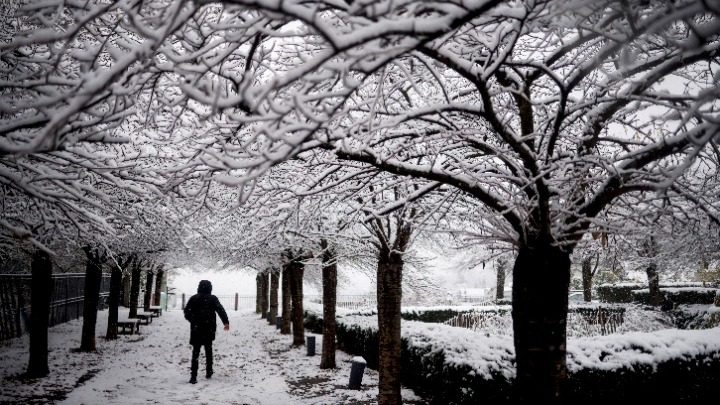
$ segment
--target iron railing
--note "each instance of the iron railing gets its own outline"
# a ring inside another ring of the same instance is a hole
[[[31,304],[30,290],[31,274],[0,274],[0,340],[5,340],[20,336],[27,332],[30,316]],[[53,326],[82,317],[83,309],[85,273],[63,273],[52,275],[51,301],[50,305],[49,326]],[[106,308],[110,285],[110,275],[104,275],[101,280],[99,309]]]

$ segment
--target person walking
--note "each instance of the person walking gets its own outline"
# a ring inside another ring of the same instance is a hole
[[[200,280],[197,290],[197,294],[193,295],[188,301],[184,309],[184,318],[189,321],[191,326],[190,337],[190,343],[192,347],[191,374],[190,383],[194,384],[197,383],[197,375],[199,363],[199,355],[201,346],[205,347],[206,369],[206,378],[210,379],[213,374],[213,352],[212,343],[215,338],[216,328],[216,314],[219,316],[224,326],[225,331],[229,331],[229,322],[227,314],[224,308],[217,297],[211,294],[212,290],[212,285],[210,281],[206,280]]]

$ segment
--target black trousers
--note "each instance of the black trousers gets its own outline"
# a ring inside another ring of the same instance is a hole
[[[207,342],[193,345],[192,353],[191,368],[191,377],[197,377],[197,375],[199,364],[199,359],[200,349],[203,345],[205,349],[206,371],[206,375],[213,373],[213,355],[212,340]]]

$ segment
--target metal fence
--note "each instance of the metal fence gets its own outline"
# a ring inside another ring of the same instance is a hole
[[[30,315],[31,304],[30,289],[31,276],[27,274],[0,274],[0,340],[5,340],[20,336],[27,332]],[[49,327],[82,317],[83,309],[85,274],[81,273],[52,274],[52,282]],[[110,275],[102,276],[100,291],[99,309],[106,308],[110,287]]]
[[[237,311],[241,309],[254,309],[256,306],[256,296],[233,294],[235,295],[217,295],[220,302],[226,310],[233,310]],[[182,293],[178,299],[168,301],[168,309],[184,309],[186,302],[192,296]]]
[[[377,298],[373,295],[338,295],[336,307],[341,308],[352,309],[377,308]],[[226,310],[256,309],[256,295],[242,295],[236,294],[234,295],[216,295]],[[184,309],[186,303],[191,295],[181,294],[179,302],[176,302],[175,305],[167,305],[171,309]],[[322,304],[322,296],[318,295],[305,295],[304,300],[310,302]]]
[[[352,310],[369,309],[377,308],[377,298],[374,294],[351,295],[345,295],[341,294],[336,296],[336,307]],[[322,304],[323,295],[310,295],[303,298],[308,301],[313,303]]]
[[[377,309],[377,297],[373,294],[365,294],[351,295],[339,294],[336,299],[336,307],[352,310],[373,309]],[[495,300],[486,296],[464,295],[454,295],[448,294],[447,297],[443,297],[434,299],[432,304],[436,305],[440,304],[445,305],[471,305],[475,306],[494,305]],[[216,295],[226,310],[252,309],[256,308],[256,295],[236,295]],[[192,296],[184,293],[168,301],[168,309],[184,309],[187,300]],[[304,300],[313,303],[322,304],[322,295],[304,295]],[[410,306],[421,305],[426,302],[417,302],[411,298],[403,299],[403,306]]]

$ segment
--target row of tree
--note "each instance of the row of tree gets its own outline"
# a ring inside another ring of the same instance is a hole
[[[112,265],[110,271],[111,277],[108,301],[108,318],[105,336],[107,340],[118,339],[118,310],[122,301],[129,310],[129,318],[137,318],[141,280],[144,272],[146,279],[143,305],[144,311],[149,311],[151,305],[159,305],[165,276],[163,266],[145,261],[135,253]],[[53,262],[49,254],[42,250],[36,250],[32,257],[31,268],[30,314],[29,331],[30,338],[28,367],[24,376],[31,378],[43,377],[49,374],[48,355],[48,330],[51,304],[53,296],[52,286]],[[103,267],[108,258],[107,253],[98,248],[93,249],[89,246],[85,246],[86,264],[83,301],[83,318],[80,347],[76,349],[81,352],[96,351],[96,327],[98,314]],[[122,285],[125,280],[130,288],[125,298],[121,297],[123,289]]]
[[[281,268],[269,268],[257,274],[256,279],[257,292],[256,297],[256,311],[274,327],[278,321],[281,334],[293,334],[292,346],[298,346],[305,345],[303,292],[304,276],[306,263],[314,258],[314,253],[307,251],[288,249],[283,252]],[[335,352],[336,348],[336,326],[337,276],[338,278],[337,261],[333,249],[326,239],[321,239],[320,244],[319,260],[322,271],[323,315],[323,334],[320,369],[336,368]]]

